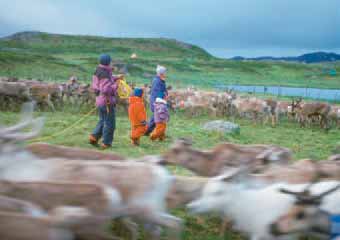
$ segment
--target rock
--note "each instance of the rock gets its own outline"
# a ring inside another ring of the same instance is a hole
[[[218,120],[214,121],[208,122],[203,125],[203,129],[209,131],[216,131],[226,133],[226,134],[230,134],[234,133],[238,134],[240,133],[240,129],[239,125],[231,122],[221,120]]]

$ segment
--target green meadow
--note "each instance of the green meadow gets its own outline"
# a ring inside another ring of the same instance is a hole
[[[225,84],[279,85],[284,86],[330,88],[340,88],[340,76],[329,76],[323,73],[323,69],[329,67],[327,64],[315,64],[309,65],[293,63],[269,62],[239,62],[215,58],[202,49],[173,40],[163,39],[124,39],[80,36],[53,35],[42,33],[37,34],[20,34],[4,40],[0,40],[0,76],[8,76],[41,79],[47,81],[64,82],[73,74],[77,75],[81,81],[89,83],[100,53],[105,52],[110,53],[115,61],[122,62],[128,65],[128,81],[138,83],[150,83],[156,64],[163,64],[169,68],[168,84],[178,87],[193,86],[206,89],[213,89],[216,84]],[[167,150],[175,139],[182,137],[189,137],[193,139],[195,147],[201,149],[209,149],[222,142],[228,141],[243,144],[274,144],[290,148],[294,154],[294,160],[309,158],[319,161],[328,157],[340,144],[340,130],[333,128],[327,133],[317,126],[306,128],[300,128],[297,123],[284,120],[274,128],[268,125],[260,124],[254,125],[250,120],[222,118],[238,123],[241,128],[240,134],[232,135],[227,135],[217,132],[207,132],[202,129],[202,124],[215,119],[204,115],[196,118],[188,118],[181,112],[171,113],[166,142],[151,142],[146,136],[142,139],[140,148],[130,146],[129,134],[130,128],[126,112],[117,111],[117,126],[113,148],[108,150],[131,158],[135,158],[150,154],[159,154]],[[53,112],[37,112],[36,115],[45,117],[45,126],[41,136],[48,143],[89,148],[94,148],[87,143],[88,136],[98,120],[95,114],[85,117],[85,113],[90,110],[69,110]],[[190,216],[182,209],[174,210],[175,215],[185,218],[185,228],[183,239],[196,240],[243,239],[237,234],[229,230],[224,238],[218,236],[220,220],[213,216],[204,217]],[[0,115],[0,124],[10,125],[19,120],[20,114],[4,110]],[[169,168],[174,174],[187,174],[188,172],[180,168]],[[68,128],[84,116],[84,120],[72,128]],[[129,58],[132,53],[137,53],[138,59],[133,60]],[[335,64],[336,71],[340,72],[340,64]]]

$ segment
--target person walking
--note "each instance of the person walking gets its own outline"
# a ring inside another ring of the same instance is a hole
[[[100,139],[102,138],[101,148],[106,149],[112,146],[115,128],[115,111],[117,91],[118,85],[120,80],[120,76],[118,77],[112,75],[111,59],[110,55],[106,54],[102,54],[99,59],[99,63],[93,76],[92,83],[92,87],[96,95],[96,105],[98,109],[99,116],[99,120],[95,128],[92,133],[89,137],[89,143],[97,146]]]
[[[168,110],[167,101],[163,98],[165,97],[163,93],[159,93],[159,94],[155,101],[154,106],[154,117],[155,125],[156,125],[150,136],[150,140],[154,141],[158,139],[161,141],[164,141],[166,136],[165,136],[167,125],[168,120],[169,122],[169,114]]]
[[[165,99],[168,95],[168,94],[166,86],[166,73],[167,69],[163,66],[158,65],[156,69],[156,73],[157,75],[153,80],[151,88],[150,97],[150,109],[152,113],[148,126],[148,129],[145,135],[150,135],[150,134],[154,129],[156,125],[155,123],[154,114],[154,104],[156,100],[156,99],[161,93]]]
[[[131,143],[135,146],[139,146],[140,144],[140,138],[144,135],[148,128],[146,120],[147,118],[146,111],[143,99],[143,90],[140,88],[135,88],[134,91],[133,95],[129,99],[129,110],[128,108],[129,117],[131,125],[131,133],[130,137],[131,139]]]

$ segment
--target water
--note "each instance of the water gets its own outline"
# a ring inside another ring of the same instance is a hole
[[[340,101],[340,89],[329,89],[307,88],[286,87],[274,86],[263,86],[241,85],[216,85],[216,88],[223,90],[231,89],[235,91],[242,92],[260,93],[265,94],[269,94],[281,96],[301,97],[306,98],[325,100],[332,101]]]

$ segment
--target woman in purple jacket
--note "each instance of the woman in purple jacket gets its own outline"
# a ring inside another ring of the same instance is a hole
[[[112,145],[115,128],[115,111],[117,91],[119,79],[118,77],[112,76],[111,57],[106,54],[102,54],[99,59],[100,63],[97,68],[93,76],[92,87],[96,94],[96,105],[98,109],[99,115],[99,120],[96,127],[90,136],[89,139],[90,144],[94,145],[98,145],[98,141],[103,138],[101,147],[104,149],[111,147]]]

